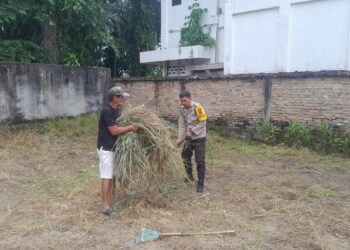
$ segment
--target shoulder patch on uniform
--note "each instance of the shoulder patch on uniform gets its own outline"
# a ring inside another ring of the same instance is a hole
[[[204,109],[200,104],[195,108],[195,112],[199,122],[207,120],[207,117]]]

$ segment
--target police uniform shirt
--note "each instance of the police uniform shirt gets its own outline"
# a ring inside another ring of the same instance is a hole
[[[203,107],[198,103],[192,102],[190,107],[186,109],[183,105],[179,111],[179,125],[178,142],[180,142],[184,140],[187,133],[191,133],[192,140],[193,140],[206,137],[206,120],[207,118]]]

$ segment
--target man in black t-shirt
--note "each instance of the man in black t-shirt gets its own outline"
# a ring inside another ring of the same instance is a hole
[[[118,127],[115,120],[121,115],[121,109],[124,105],[125,101],[125,97],[129,96],[129,94],[124,92],[121,87],[115,86],[109,90],[108,97],[108,104],[101,110],[99,121],[99,127],[97,143],[97,148],[99,159],[99,167],[100,177],[102,180],[102,201],[103,213],[106,215],[110,215],[111,211],[111,200],[115,193],[114,156],[115,144],[118,136],[131,132],[136,132],[138,128],[133,126],[123,127]]]

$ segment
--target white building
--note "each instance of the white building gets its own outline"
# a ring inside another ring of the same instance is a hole
[[[340,70],[350,70],[350,0],[197,0],[202,8],[209,9],[202,20],[205,27],[211,26],[211,35],[216,41],[216,47],[209,49],[201,46],[179,47],[180,33],[185,21],[185,16],[189,15],[188,6],[192,5],[195,0],[161,0],[161,47],[155,51],[140,52],[140,63],[164,64],[168,76],[186,75],[203,70],[208,73],[222,70],[224,74],[290,72],[301,71]]]

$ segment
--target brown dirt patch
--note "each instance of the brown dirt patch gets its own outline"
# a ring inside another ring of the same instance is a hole
[[[128,207],[118,206],[110,218],[100,214],[100,188],[94,135],[88,138],[59,136],[34,132],[17,131],[0,128],[0,191],[0,249],[199,249],[350,249],[350,178],[348,160],[334,156],[323,158],[315,153],[247,143],[240,140],[220,138],[214,134],[209,141],[206,189],[205,194],[196,194],[194,185],[189,185],[178,192],[167,207],[155,207],[139,204]],[[157,241],[141,244],[135,242],[135,236],[143,227],[157,229],[163,232],[181,232],[224,230],[234,229],[238,233],[234,236],[220,236],[170,237]],[[333,170],[329,164],[338,164],[339,168]]]

